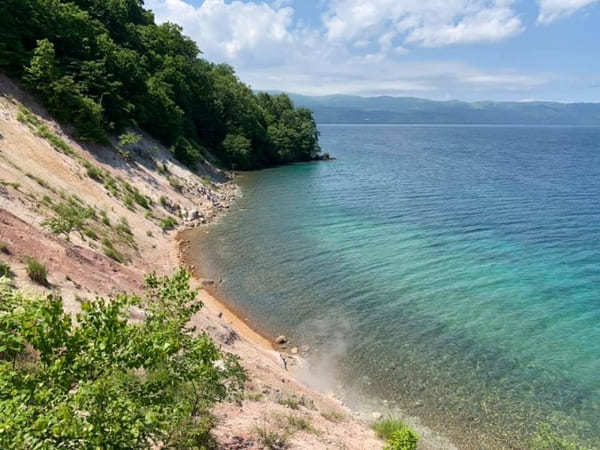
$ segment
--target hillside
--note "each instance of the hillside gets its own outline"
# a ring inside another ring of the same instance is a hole
[[[298,105],[311,109],[314,113],[316,121],[320,123],[383,123],[426,124],[494,124],[541,125],[565,125],[596,126],[600,125],[600,104],[590,103],[522,102],[490,102],[435,101],[409,97],[366,97],[337,95],[313,97],[295,94],[290,94],[290,98]]]
[[[194,173],[174,159],[169,150],[145,134],[124,145],[113,139],[106,145],[87,144],[73,139],[71,129],[61,127],[29,96],[3,75],[0,80],[0,240],[3,244],[0,263],[9,265],[13,287],[34,294],[62,296],[66,312],[77,313],[85,301],[126,291],[132,293],[140,292],[145,273],[171,274],[181,262],[180,254],[185,251],[186,235],[179,237],[176,229],[197,227],[209,222],[229,207],[238,192],[229,175],[205,161]],[[299,355],[287,354],[290,372],[282,369],[279,355],[267,340],[256,334],[205,291],[199,291],[205,307],[193,317],[192,324],[208,332],[223,350],[238,355],[249,376],[243,400],[219,405],[214,412],[217,424],[214,433],[220,448],[261,448],[260,431],[284,434],[291,448],[380,448],[382,444],[366,424],[332,398],[316,393],[294,379],[294,368],[304,364]],[[26,262],[31,256],[48,267],[48,286],[33,283],[27,276]],[[73,221],[71,229],[56,227],[57,219],[68,217],[70,204],[78,211],[93,211],[81,222]],[[132,319],[139,319],[143,312],[132,310]],[[302,424],[300,430],[289,424]]]

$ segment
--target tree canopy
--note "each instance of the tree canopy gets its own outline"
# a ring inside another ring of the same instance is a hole
[[[169,23],[156,25],[152,12],[143,8],[143,0],[4,0],[0,6],[0,69],[18,78],[39,97],[58,120],[73,123],[80,138],[100,142],[105,141],[108,133],[117,133],[129,126],[136,125],[146,130],[171,148],[176,157],[192,166],[208,149],[226,165],[238,169],[249,169],[314,159],[319,152],[318,133],[312,113],[307,109],[295,107],[287,95],[256,94],[238,79],[233,69],[228,65],[211,63],[200,57],[200,51],[195,43],[183,34],[180,26]]]

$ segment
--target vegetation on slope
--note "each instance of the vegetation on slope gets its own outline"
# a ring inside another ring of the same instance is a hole
[[[207,148],[225,164],[236,169],[249,169],[312,159],[319,153],[318,134],[312,114],[308,109],[295,107],[287,95],[254,94],[250,88],[239,81],[232,67],[222,64],[213,64],[199,57],[200,51],[192,40],[183,35],[179,26],[168,23],[156,26],[152,12],[143,8],[143,0],[4,0],[0,6],[0,69],[18,78],[41,99],[56,118],[73,124],[80,138],[99,142],[106,141],[108,133],[118,133],[132,125],[138,125],[168,145],[179,160],[191,166],[207,157]]]
[[[205,448],[210,446],[212,422],[210,409],[215,403],[239,392],[246,375],[236,357],[221,352],[206,334],[197,334],[189,326],[189,319],[203,306],[196,299],[196,292],[189,288],[189,275],[181,269],[171,278],[161,278],[151,275],[146,278],[146,296],[142,298],[122,294],[111,300],[98,299],[84,302],[75,324],[70,315],[64,312],[61,299],[57,297],[28,297],[0,282],[0,449],[40,448],[146,448],[154,446],[169,448]],[[129,312],[132,307],[144,308],[145,321],[131,322]]]

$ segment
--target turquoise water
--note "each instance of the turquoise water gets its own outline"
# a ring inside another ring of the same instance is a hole
[[[343,385],[350,401],[386,399],[390,406],[417,416],[426,425],[449,436],[462,448],[520,448],[541,422],[550,423],[558,430],[595,444],[600,435],[600,128],[540,127],[320,125],[322,149],[337,157],[337,161],[289,166],[242,176],[243,196],[230,213],[210,229],[209,236],[196,244],[206,271],[224,277],[223,291],[238,308],[272,334],[287,333],[297,344],[309,344],[318,380]]]

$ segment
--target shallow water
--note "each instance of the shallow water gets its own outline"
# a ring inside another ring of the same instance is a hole
[[[505,447],[521,448],[542,421],[594,444],[600,436],[600,128],[546,127],[320,125],[322,149],[337,157],[337,161],[296,165],[244,175],[241,179],[244,194],[230,213],[210,229],[209,236],[195,244],[207,271],[224,277],[223,291],[237,307],[272,334],[288,333],[297,343],[311,345],[319,382],[341,381],[353,399],[388,399],[390,405],[417,416],[428,426],[449,436],[462,447],[482,448]]]

